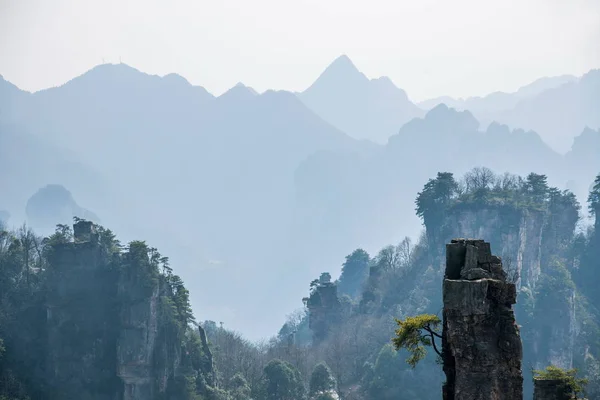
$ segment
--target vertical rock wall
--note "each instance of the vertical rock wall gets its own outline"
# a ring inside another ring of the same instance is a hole
[[[118,340],[117,351],[117,374],[124,384],[124,393],[123,400],[137,400],[152,399],[154,391],[153,357],[154,353],[157,333],[157,322],[158,282],[150,289],[149,296],[139,289],[144,285],[125,275],[119,282],[119,293],[124,295],[123,291],[129,291],[128,296],[131,300],[121,311],[121,327]]]
[[[182,362],[182,328],[169,321],[165,321],[166,310],[171,309],[168,283],[151,267],[146,248],[142,248],[136,253],[116,254],[109,256],[101,244],[93,225],[86,221],[80,221],[74,225],[72,242],[53,245],[51,254],[46,304],[46,327],[47,331],[46,362],[47,400],[150,400],[180,397],[165,397],[169,391],[173,392],[189,376],[205,375],[209,384],[214,384],[214,373],[210,351],[205,335],[201,335],[203,351],[210,361],[201,371],[194,370],[189,360]]]
[[[542,379],[534,379],[534,393],[533,400],[571,400],[575,399],[575,395],[572,392],[564,383],[562,380]]]
[[[47,380],[49,388],[48,398],[70,400],[114,400],[114,387],[119,385],[116,376],[115,350],[118,322],[114,310],[116,294],[116,276],[108,266],[91,225],[84,222],[75,225],[73,242],[55,245],[52,252],[48,283],[46,306],[47,313],[46,322],[47,333],[46,362]]]
[[[542,245],[542,233],[544,225],[544,213],[540,211],[518,210],[511,207],[486,207],[486,208],[462,210],[463,209],[453,210],[448,217],[447,223],[450,227],[450,237],[482,237],[489,238],[491,244],[498,250],[500,255],[510,261],[510,267],[518,273],[519,279],[516,283],[518,288],[524,286],[534,288],[541,272]]]
[[[446,247],[446,268],[443,286],[443,331],[442,348],[446,381],[443,390],[443,400],[519,400],[523,398],[523,380],[521,368],[522,348],[519,330],[516,324],[512,305],[516,303],[516,287],[514,283],[507,282],[500,258],[491,255],[490,244],[480,240],[454,239]]]
[[[553,227],[549,226],[547,213],[539,210],[521,209],[509,206],[486,206],[478,207],[472,206],[468,208],[457,206],[448,213],[445,225],[448,227],[443,241],[450,237],[485,237],[503,258],[505,271],[512,276],[519,275],[516,281],[517,291],[526,292],[525,296],[534,297],[542,275],[549,267],[548,262],[558,249],[553,247],[553,241],[547,239],[548,231],[553,231]],[[527,344],[525,357],[528,363],[539,369],[551,364],[567,369],[571,368],[574,352],[576,317],[574,295],[571,300],[557,305],[549,305],[542,302],[535,302],[535,310],[527,309],[525,300],[515,307],[515,311],[523,325],[522,336],[523,342]],[[561,219],[562,215],[554,215],[554,225],[564,226],[568,224]],[[548,314],[538,309],[551,307],[553,311],[545,320],[541,316]],[[535,324],[528,323],[528,314],[532,313],[536,315]],[[531,395],[531,383],[528,379],[525,390]],[[567,229],[561,235],[571,236],[572,232]]]

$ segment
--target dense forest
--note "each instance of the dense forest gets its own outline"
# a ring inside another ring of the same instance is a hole
[[[439,314],[441,307],[441,285],[445,259],[444,244],[454,237],[478,237],[490,242],[495,253],[501,255],[509,276],[519,289],[516,311],[524,348],[525,398],[531,398],[531,370],[553,365],[562,368],[577,368],[589,381],[587,388],[589,398],[600,396],[600,318],[597,268],[600,257],[600,174],[593,182],[586,205],[595,223],[587,224],[581,217],[582,206],[571,192],[549,187],[546,176],[532,173],[524,177],[508,174],[498,175],[486,168],[475,168],[459,179],[444,171],[428,181],[416,197],[416,211],[426,228],[416,244],[407,238],[372,255],[359,248],[344,258],[339,279],[332,281],[329,271],[307,284],[307,295],[272,339],[254,344],[217,321],[197,323],[192,313],[187,288],[158,250],[139,240],[123,246],[110,230],[77,218],[73,228],[60,224],[53,235],[42,239],[25,226],[14,231],[0,230],[0,399],[233,399],[237,400],[360,399],[439,399],[443,374],[432,353],[414,368],[407,363],[408,354],[396,351],[392,343],[397,319],[424,313]]]

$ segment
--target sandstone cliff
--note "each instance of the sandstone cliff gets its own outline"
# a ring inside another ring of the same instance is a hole
[[[517,304],[515,310],[523,326],[523,339],[526,344],[526,362],[536,368],[551,364],[568,369],[572,367],[577,320],[575,309],[575,294],[574,290],[564,296],[563,300],[557,302],[538,294],[540,280],[549,273],[552,260],[559,255],[560,249],[557,245],[560,241],[560,234],[572,237],[576,220],[565,223],[565,218],[545,210],[523,207],[519,208],[511,205],[466,205],[460,204],[448,209],[444,225],[444,240],[454,237],[486,237],[502,258],[506,272],[516,284],[517,290],[521,293],[522,301]],[[528,382],[528,391],[532,390]]]
[[[197,348],[189,348],[186,318],[175,294],[181,294],[182,287],[172,276],[159,273],[143,242],[132,243],[126,252],[110,252],[92,223],[85,221],[75,223],[73,240],[53,245],[50,260],[46,306],[47,310],[46,326],[48,346],[46,355],[49,387],[48,399],[75,400],[146,400],[182,398],[187,378],[212,383],[212,362],[199,362],[211,357],[205,338],[199,338]],[[191,359],[196,353],[198,360]]]
[[[446,268],[443,287],[443,318],[442,351],[446,381],[443,390],[443,400],[518,400],[523,398],[523,380],[521,368],[522,346],[518,327],[515,321],[512,305],[516,303],[516,285],[507,281],[500,259],[491,254],[489,243],[479,240],[456,239],[446,246]]]

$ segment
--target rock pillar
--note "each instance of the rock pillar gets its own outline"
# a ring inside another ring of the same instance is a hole
[[[443,286],[443,327],[442,350],[446,382],[443,388],[443,400],[523,400],[523,380],[521,367],[522,347],[518,326],[516,324],[512,305],[516,303],[516,287],[514,283],[508,282],[500,258],[491,254],[490,244],[481,240],[454,239],[446,247],[446,268]]]

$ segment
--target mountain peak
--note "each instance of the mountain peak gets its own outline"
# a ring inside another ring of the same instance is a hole
[[[226,101],[246,101],[251,99],[257,96],[257,92],[252,88],[247,86],[240,82],[237,83],[237,84],[227,91],[219,96],[220,101],[228,100]]]
[[[328,75],[333,75],[343,77],[353,77],[357,78],[359,77],[366,80],[367,79],[362,72],[361,73],[358,69],[348,56],[344,54],[335,59],[325,70],[321,76]]]
[[[332,62],[322,73],[318,78],[304,93],[315,91],[337,91],[340,89],[368,85],[369,79],[363,74],[357,68],[347,55],[341,55]]]
[[[347,69],[354,69],[358,71],[358,70],[354,64],[351,60],[346,54],[343,54],[338,57],[330,64],[328,68]]]
[[[441,126],[445,125],[457,127],[460,126],[463,131],[477,131],[479,127],[479,121],[477,121],[470,111],[466,110],[462,111],[458,111],[442,103],[438,105],[426,113],[424,120],[437,125]]]

